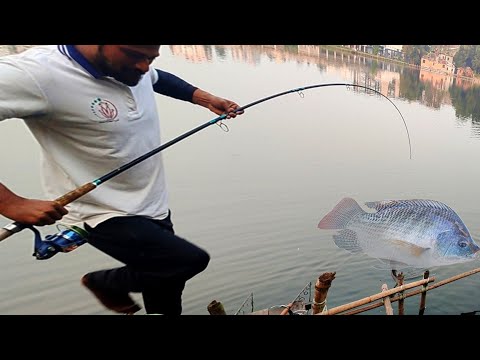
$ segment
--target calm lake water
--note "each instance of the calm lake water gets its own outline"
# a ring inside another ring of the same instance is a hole
[[[207,306],[213,299],[222,302],[228,314],[234,314],[253,292],[254,310],[285,304],[293,300],[305,286],[325,272],[337,272],[329,292],[327,306],[331,308],[380,292],[383,283],[394,287],[389,271],[377,269],[378,261],[361,254],[351,254],[333,244],[332,231],[317,229],[317,223],[344,197],[352,197],[360,203],[388,199],[429,199],[441,201],[453,208],[464,221],[475,240],[480,241],[480,166],[480,130],[479,89],[470,83],[389,63],[383,63],[317,46],[180,46],[163,46],[155,65],[217,95],[233,99],[242,105],[284,91],[310,85],[337,82],[355,83],[375,88],[391,99],[405,118],[411,138],[412,156],[410,160],[407,134],[401,116],[386,98],[353,88],[325,87],[285,95],[249,108],[243,116],[224,122],[229,132],[214,124],[161,152],[166,164],[173,220],[177,234],[208,250],[211,256],[210,267],[187,283],[183,296],[184,315],[208,315]],[[87,244],[72,252],[41,261],[33,257],[33,233],[25,230],[0,243],[0,314],[109,314],[80,284],[80,276],[89,271],[117,266],[117,262]],[[22,196],[43,198],[39,182],[38,147],[21,121],[9,120],[1,124],[0,139],[1,181]],[[472,275],[428,292],[426,314],[458,314],[480,309],[480,275]],[[158,95],[163,140],[168,141],[214,118],[214,114],[203,108]],[[429,269],[437,282],[480,266],[476,261]],[[418,313],[419,296],[405,300],[406,314]],[[56,233],[56,227],[40,227],[43,235]],[[2,48],[3,54],[23,50],[10,46]],[[385,314],[381,307],[363,314]],[[11,221],[1,217],[2,227]]]

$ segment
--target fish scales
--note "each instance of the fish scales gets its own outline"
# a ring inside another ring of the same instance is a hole
[[[341,229],[333,237],[336,245],[353,253],[362,252],[390,264],[403,264],[407,267],[424,267],[445,265],[472,260],[480,249],[471,237],[467,227],[456,213],[449,206],[437,201],[424,199],[402,200],[385,200],[366,203],[367,207],[375,209],[375,212],[363,210],[354,199],[344,198],[319,223],[318,228],[323,229]]]

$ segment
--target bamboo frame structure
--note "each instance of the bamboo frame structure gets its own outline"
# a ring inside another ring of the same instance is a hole
[[[429,291],[452,282],[477,273],[480,272],[480,267],[475,269],[471,270],[451,277],[428,286],[424,289],[419,289],[411,291],[401,296],[397,295],[389,299],[392,303],[397,301]],[[352,315],[363,312],[367,311],[383,306],[383,302],[377,302],[366,307],[347,312],[341,315]]]
[[[404,284],[404,276],[402,272],[394,275],[396,286],[389,290],[387,285],[383,284],[380,292],[352,302],[326,310],[326,306],[327,294],[336,273],[323,273],[316,281],[314,299],[310,299],[312,303],[305,303],[302,297],[302,293],[306,293],[306,289],[310,283],[305,287],[295,299],[287,305],[277,306],[275,311],[270,311],[273,307],[253,312],[253,293],[251,294],[252,300],[252,312],[245,315],[295,315],[300,313],[307,314],[309,309],[312,309],[312,315],[352,315],[368,311],[379,307],[384,306],[387,315],[393,315],[393,310],[392,303],[398,301],[398,315],[404,315],[404,299],[420,294],[419,315],[423,315],[426,308],[426,293],[436,288],[480,272],[480,267],[472,270],[456,275],[433,284],[429,285],[435,281],[435,277],[430,277],[428,270],[424,272],[423,279],[409,283]],[[214,300],[209,304],[209,311],[213,316],[215,313],[214,308],[219,305],[224,306]],[[224,315],[224,310],[217,313]],[[420,289],[409,290],[419,286]],[[297,308],[293,313],[292,308]],[[304,306],[300,310],[298,306]],[[238,310],[235,315],[240,314]]]
[[[435,279],[434,277],[420,280],[407,284],[372,295],[350,303],[339,306],[323,312],[316,315],[333,315],[376,301],[405,290],[410,289],[425,283],[433,282]],[[383,305],[382,301],[379,306]]]

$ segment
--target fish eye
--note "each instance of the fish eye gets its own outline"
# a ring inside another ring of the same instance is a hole
[[[458,246],[462,247],[460,248],[465,248],[467,246],[467,242],[465,241],[459,241],[458,244]]]

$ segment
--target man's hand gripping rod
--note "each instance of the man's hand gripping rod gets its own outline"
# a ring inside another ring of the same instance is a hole
[[[54,200],[63,206],[64,206],[84,195],[96,188],[97,185],[93,182],[90,182],[78,188],[73,190],[62,196]],[[0,229],[0,241],[1,241],[18,232],[24,229],[25,226],[17,222],[13,222]]]

